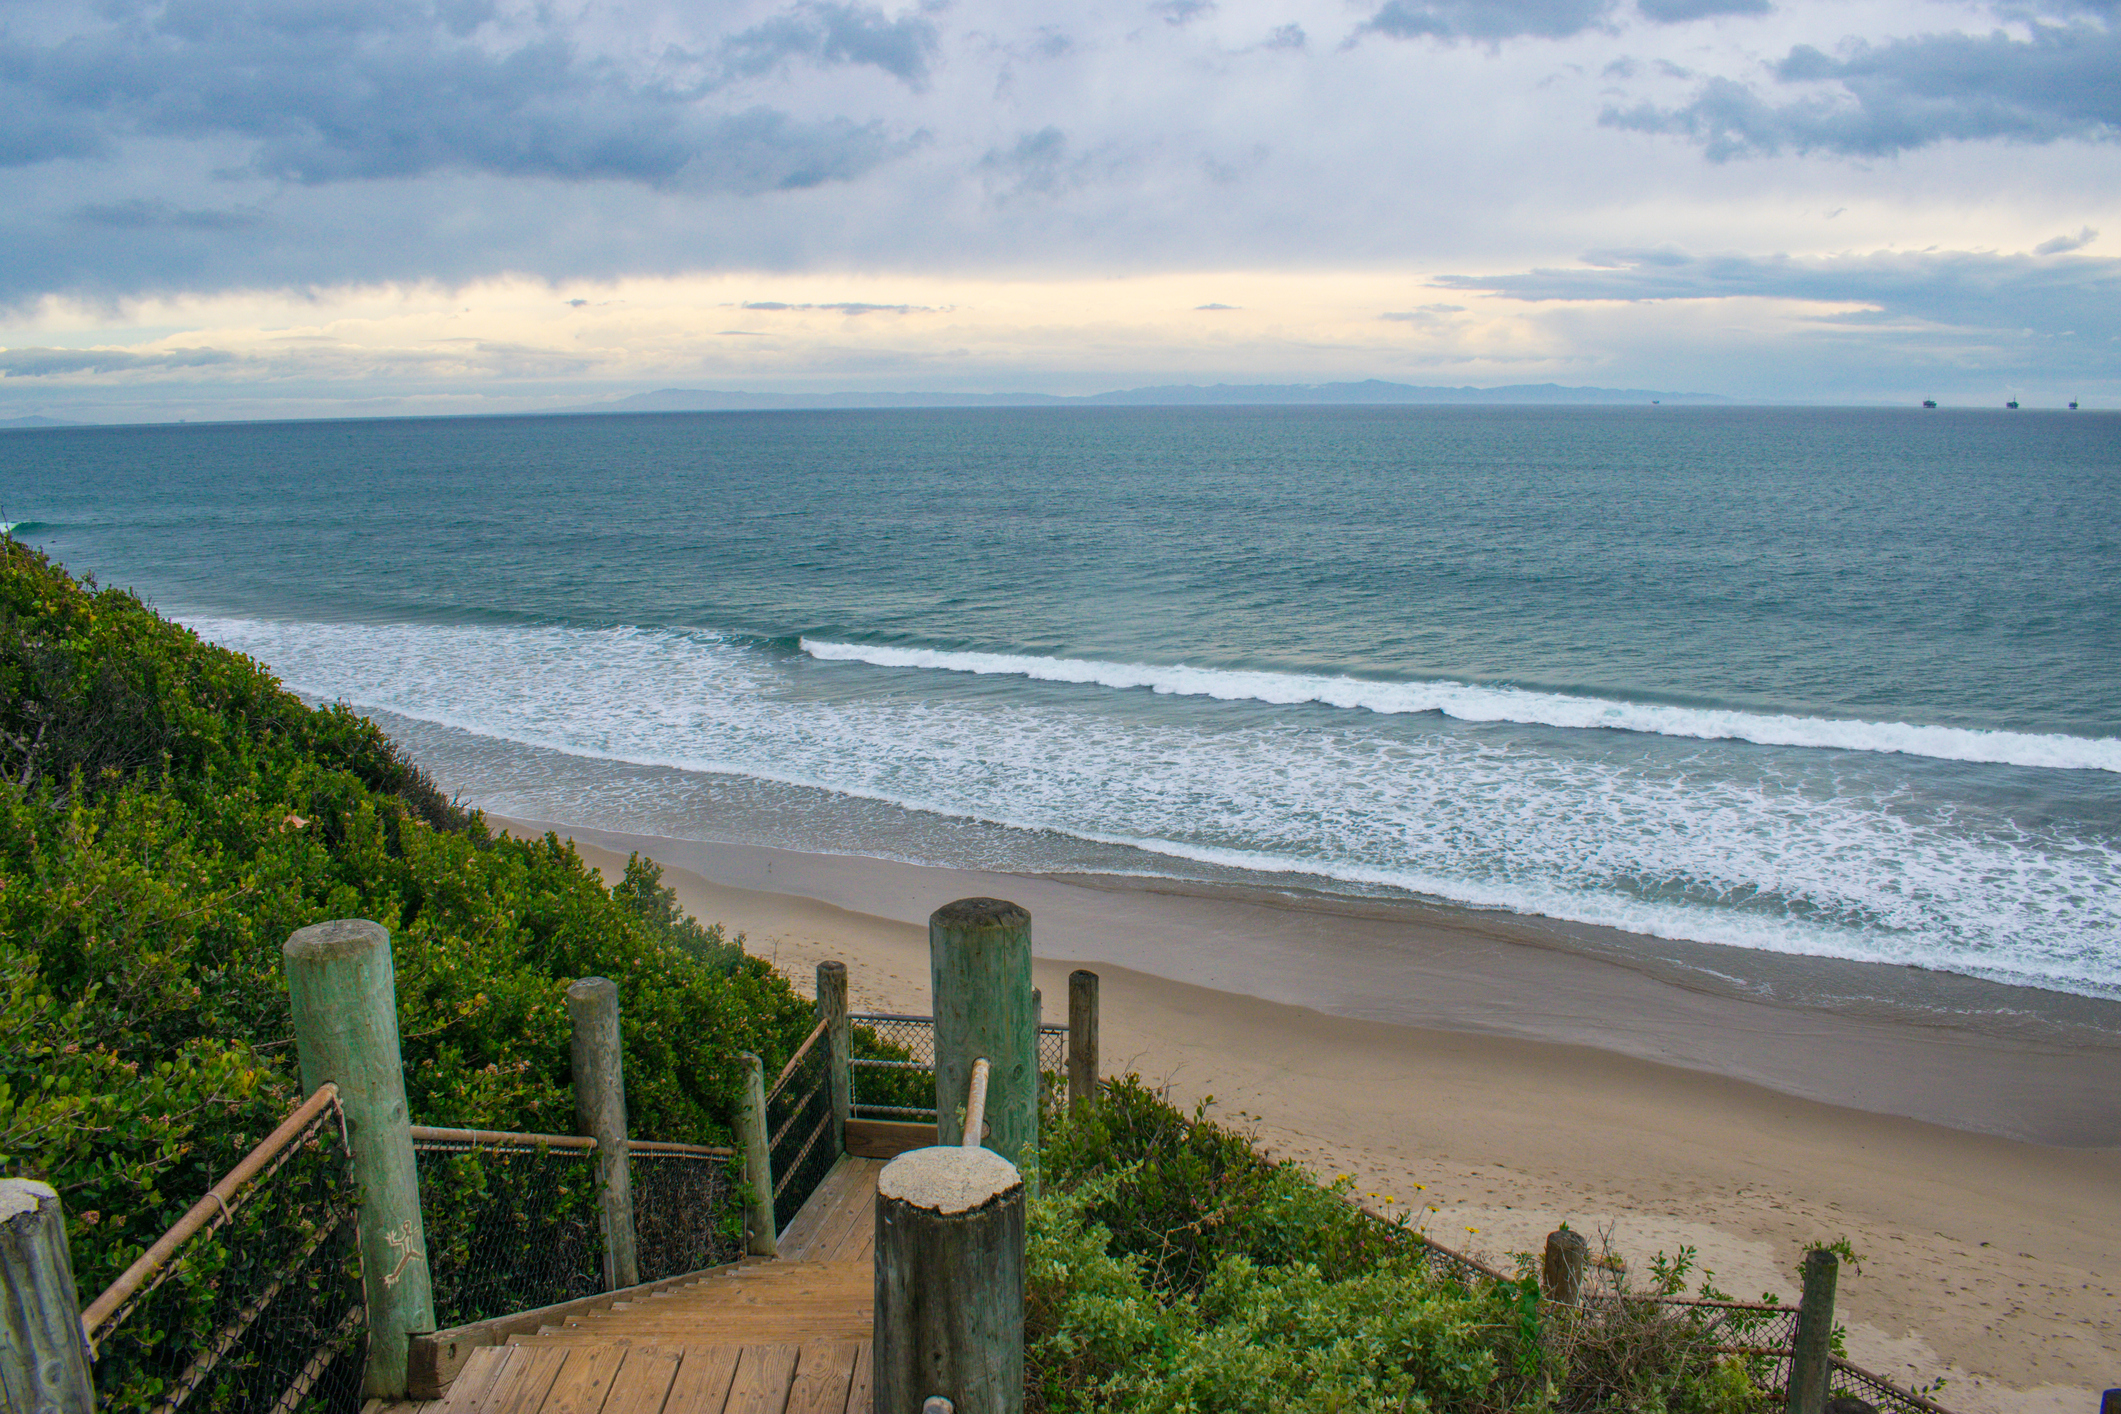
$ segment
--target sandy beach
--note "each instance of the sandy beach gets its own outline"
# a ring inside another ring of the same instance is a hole
[[[1351,1175],[1374,1208],[1412,1211],[1436,1240],[1492,1256],[1536,1248],[1559,1222],[1602,1234],[1631,1263],[1691,1245],[1725,1291],[1795,1295],[1794,1265],[1805,1242],[1848,1238],[1864,1261],[1843,1276],[1840,1306],[1855,1361],[1906,1383],[1946,1377],[1942,1401],[1958,1411],[2090,1411],[2121,1369],[2121,1044],[2109,1006],[2063,998],[1989,1008],[1978,1025],[1949,1021],[1958,979],[1912,978],[1904,1003],[1870,977],[1857,1004],[1835,1009],[1838,964],[1801,964],[1712,986],[1718,968],[1671,946],[1579,937],[1560,947],[1534,924],[1442,909],[1414,917],[1030,876],[1009,876],[551,825],[608,874],[635,848],[659,860],[689,911],[728,928],[807,990],[817,961],[845,960],[859,1008],[927,1011],[926,914],[953,897],[1008,896],[1032,910],[1038,978],[1055,1018],[1073,965],[1101,973],[1104,1069],[1140,1072],[1186,1104],[1213,1095],[1218,1112],[1323,1176]],[[495,827],[535,834],[547,825],[493,818]]]

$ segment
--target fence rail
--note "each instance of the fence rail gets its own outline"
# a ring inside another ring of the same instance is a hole
[[[1719,1354],[1754,1358],[1759,1362],[1752,1373],[1762,1389],[1774,1396],[1778,1407],[1785,1395],[1797,1333],[1799,1306],[1648,1294],[1586,1292],[1585,1305],[1651,1307],[1670,1320],[1692,1322],[1698,1336]],[[1431,1271],[1467,1286],[1516,1281],[1514,1277],[1470,1255],[1448,1248],[1412,1227],[1357,1204],[1360,1213],[1386,1242],[1420,1259]],[[1828,1395],[1852,1395],[1886,1414],[1953,1414],[1934,1401],[1835,1355],[1829,1359]]]
[[[933,1077],[935,1066],[934,1019],[930,1016],[892,1013],[851,1013],[848,1019],[855,1031],[857,1052],[850,1061],[853,1118],[934,1123],[936,1118]],[[1038,1039],[1038,1064],[1042,1079],[1042,1091],[1067,1072],[1070,1036],[1067,1025],[1040,1025]]]
[[[584,1137],[415,1127],[412,1135],[436,1323],[445,1328],[595,1294],[603,1290],[604,1243],[596,1183],[596,1142]]]
[[[82,1312],[82,1327],[93,1358],[99,1409],[134,1414],[171,1414],[186,1407],[260,1414],[352,1414],[361,1404],[365,1309],[354,1233],[357,1209],[336,1085],[325,1085],[302,1103]],[[601,1238],[594,1182],[597,1142],[584,1136],[411,1126],[438,1320],[453,1326],[601,1292]],[[630,1141],[643,1280],[651,1281],[732,1261],[743,1253],[732,1149],[663,1141]]]
[[[821,1019],[778,1075],[766,1094],[766,1123],[773,1187],[772,1200],[776,1230],[786,1227],[839,1157],[834,1137],[830,1047],[825,1042],[829,1024]]]
[[[345,1414],[358,1408],[361,1389],[364,1308],[353,1235],[356,1202],[337,1087],[325,1084],[300,1105],[86,1308],[81,1323],[93,1358],[99,1410],[162,1413],[192,1407],[285,1414],[304,1407]]]

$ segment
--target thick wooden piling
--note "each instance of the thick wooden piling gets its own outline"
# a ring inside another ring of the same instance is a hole
[[[1099,976],[1093,971],[1080,969],[1070,972],[1068,998],[1069,1050],[1068,1069],[1068,1099],[1071,1109],[1096,1097],[1099,1075]]]
[[[621,1026],[616,984],[604,977],[579,978],[567,989],[566,1000],[572,1026],[571,1059],[578,1132],[597,1139],[596,1158],[604,1248],[603,1271],[605,1290],[619,1290],[640,1283],[629,1160]]]
[[[1583,1235],[1564,1226],[1548,1235],[1545,1241],[1542,1271],[1542,1287],[1547,1298],[1555,1302],[1572,1306],[1581,1304],[1581,1294],[1589,1263],[1589,1245]]]
[[[435,1320],[415,1161],[404,1089],[391,949],[386,929],[368,920],[336,920],[297,930],[283,948],[304,1092],[312,1093],[326,1082],[336,1083],[351,1149],[353,1174],[362,1194],[359,1235],[369,1337],[363,1391],[370,1397],[401,1398],[406,1394],[408,1335],[434,1331]]]
[[[961,1111],[974,1061],[985,1056],[991,1063],[986,1146],[1015,1164],[1035,1155],[1039,1080],[1029,914],[1016,904],[994,899],[976,898],[957,901],[935,911],[930,920],[931,976],[935,1023],[938,1144],[956,1146],[963,1136]]]
[[[1803,1290],[1786,1393],[1787,1414],[1824,1414],[1827,1401],[1835,1298],[1839,1260],[1835,1252],[1816,1248],[1806,1253],[1803,1266]]]
[[[738,1114],[738,1141],[744,1152],[746,1182],[752,1193],[746,1209],[746,1251],[754,1256],[777,1257],[777,1224],[762,1062],[755,1054],[745,1053],[737,1058],[744,1069],[744,1098]]]
[[[81,1323],[61,1201],[53,1187],[39,1181],[11,1178],[0,1181],[0,1402],[7,1410],[38,1414],[94,1414],[96,1407],[89,1354]]]
[[[874,1414],[920,1414],[933,1398],[946,1398],[959,1414],[1020,1414],[1024,1404],[1024,1302],[1025,1186],[1016,1167],[989,1149],[958,1147],[923,1148],[898,1156],[880,1173],[877,1189],[873,1344]]]
[[[852,1105],[851,1034],[849,1016],[847,967],[842,961],[826,961],[818,965],[816,975],[817,1007],[820,1019],[827,1025],[825,1039],[828,1045],[829,1094],[833,1118],[833,1148],[835,1153],[845,1153],[845,1132]]]

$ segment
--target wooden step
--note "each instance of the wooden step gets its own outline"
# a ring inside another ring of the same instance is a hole
[[[868,1414],[873,1400],[869,1343],[865,1341],[814,1339],[799,1342],[643,1344],[616,1342],[569,1348],[518,1344],[477,1349],[445,1399],[423,1403],[370,1401],[365,1414]]]

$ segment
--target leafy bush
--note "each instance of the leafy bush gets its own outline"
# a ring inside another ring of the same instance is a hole
[[[1276,1163],[1261,1156],[1246,1136],[1207,1120],[1212,1097],[1187,1116],[1133,1075],[1105,1080],[1098,1103],[1068,1114],[1053,1106],[1042,1123],[1042,1176],[1064,1189],[1099,1177],[1113,1180],[1085,1218],[1112,1231],[1116,1252],[1144,1258],[1149,1279],[1158,1291],[1200,1292],[1219,1261],[1237,1255],[1265,1268],[1305,1259],[1333,1278],[1371,1269],[1401,1244],[1347,1201],[1348,1184],[1322,1186],[1295,1162]]]
[[[309,708],[249,658],[207,644],[127,594],[75,581],[38,552],[0,538],[0,1172],[52,1181],[72,1214],[75,1273],[84,1293],[97,1292],[290,1109],[300,1089],[279,950],[290,931],[328,918],[369,917],[392,932],[409,1105],[419,1123],[566,1132],[573,1124],[564,987],[584,974],[614,978],[623,1004],[630,1128],[642,1137],[726,1143],[738,1092],[737,1053],[754,1050],[776,1069],[810,1029],[811,1007],[765,964],[680,912],[656,865],[636,858],[613,889],[560,840],[493,838],[480,818],[450,801],[370,722],[341,707]]]
[[[1618,1411],[1628,1414],[1759,1414],[1768,1402],[1745,1362],[1722,1359],[1706,1326],[1643,1293],[1576,1311],[1542,1302],[1535,1278],[1465,1284],[1432,1273],[1411,1235],[1350,1205],[1347,1182],[1321,1186],[1296,1164],[1269,1162],[1242,1135],[1208,1120],[1205,1104],[1187,1116],[1131,1075],[1103,1083],[1098,1104],[1043,1117],[1042,1194],[1032,1207],[1027,1255],[1027,1393],[1031,1407],[1059,1414],[1128,1411],[1210,1414],[1447,1410],[1475,1414]]]

